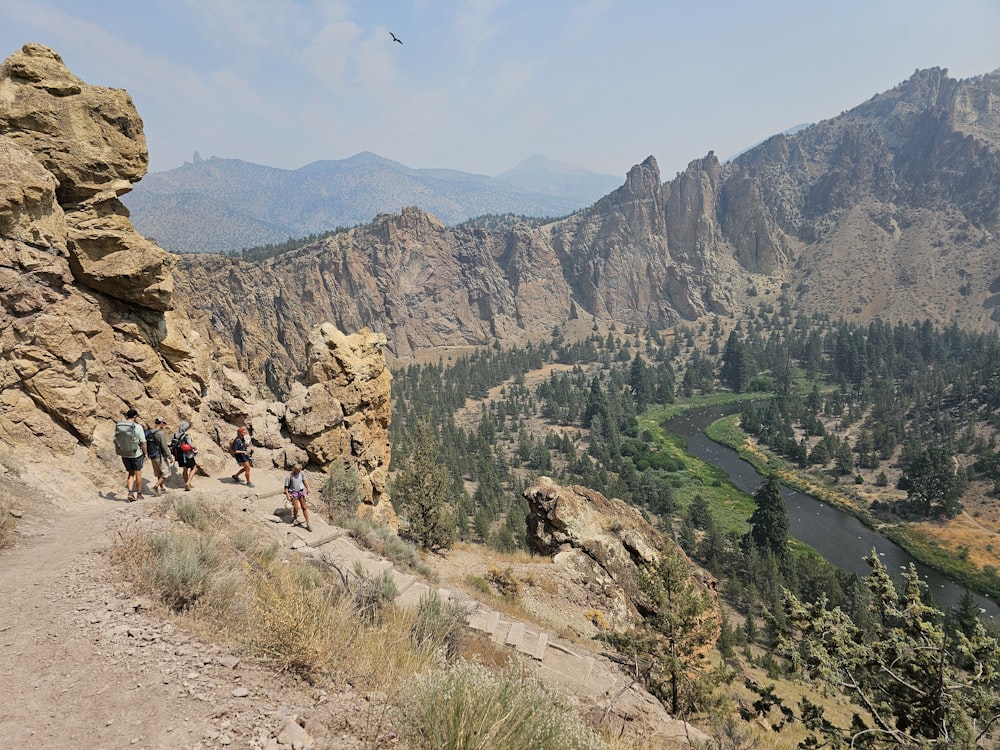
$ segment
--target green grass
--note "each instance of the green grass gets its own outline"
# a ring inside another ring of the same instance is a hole
[[[863,503],[842,487],[808,475],[763,446],[758,447],[760,452],[748,450],[748,435],[738,426],[739,415],[729,415],[711,424],[704,432],[710,439],[734,449],[761,474],[777,473],[782,484],[811,496],[851,514],[868,526],[896,544],[914,559],[942,573],[959,585],[994,599],[1000,599],[1000,577],[967,561],[961,560],[916,530],[904,524],[882,522],[871,514]]]
[[[702,460],[692,456],[687,452],[685,441],[680,437],[666,434],[661,426],[663,422],[689,409],[748,400],[759,398],[760,394],[714,394],[710,396],[700,397],[683,403],[652,407],[644,412],[638,419],[640,433],[648,430],[659,450],[682,463],[685,468],[671,474],[674,499],[679,512],[683,513],[695,497],[700,495],[708,504],[716,521],[724,531],[743,535],[749,530],[748,520],[755,507],[753,499],[729,480],[726,473]]]

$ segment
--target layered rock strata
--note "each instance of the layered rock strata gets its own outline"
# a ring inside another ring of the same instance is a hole
[[[176,298],[205,318],[205,330],[238,331],[240,363],[273,393],[287,393],[306,344],[300,332],[326,320],[347,331],[366,326],[385,335],[390,356],[403,359],[430,348],[493,345],[520,345],[574,319],[657,329],[710,314],[737,316],[764,303],[863,322],[877,317],[892,322],[928,319],[973,330],[995,330],[1000,316],[1000,120],[995,114],[1000,72],[956,82],[941,70],[931,68],[843,114],[790,135],[777,135],[724,164],[711,152],[665,183],[652,156],[630,170],[623,186],[584,210],[540,227],[521,222],[507,230],[460,226],[449,228],[429,214],[410,207],[257,265],[228,258],[183,257]]]
[[[367,499],[388,519],[385,477],[389,460],[389,374],[385,363],[383,335],[364,332],[348,336],[321,321],[297,332],[310,343],[286,378],[297,387],[287,403],[262,397],[259,388],[240,368],[235,343],[201,327],[188,306],[174,304],[175,258],[135,231],[118,197],[145,174],[148,159],[142,121],[126,91],[90,86],[69,73],[57,52],[31,43],[0,64],[0,442],[16,450],[68,455],[83,451],[98,476],[117,463],[110,440],[114,422],[133,406],[149,424],[157,414],[190,422],[200,450],[199,465],[210,474],[228,470],[226,450],[238,424],[249,425],[259,459],[281,468],[297,461],[323,467],[338,461],[357,471]]]

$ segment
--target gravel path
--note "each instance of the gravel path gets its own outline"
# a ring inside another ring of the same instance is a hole
[[[146,512],[145,503],[123,504],[81,483],[75,496],[90,499],[69,501],[64,497],[26,504],[36,480],[29,472],[16,481],[9,474],[1,477],[0,492],[16,495],[15,506],[20,516],[14,547],[0,552],[0,638],[4,655],[0,669],[0,743],[3,748],[171,749],[184,748],[347,748],[378,747],[367,735],[364,717],[372,712],[365,696],[355,694],[350,687],[317,689],[274,671],[223,646],[202,642],[145,599],[115,590],[105,554],[115,529]]]

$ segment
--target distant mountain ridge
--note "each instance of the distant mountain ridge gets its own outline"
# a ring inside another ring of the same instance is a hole
[[[395,212],[414,205],[452,225],[479,215],[508,213],[544,217],[560,217],[587,206],[618,187],[622,179],[532,156],[497,178],[447,169],[415,169],[367,151],[345,159],[316,161],[296,170],[284,170],[235,159],[197,159],[169,171],[147,174],[122,201],[130,211],[134,226],[166,249],[177,252],[224,252],[278,242],[372,221],[378,214]]]
[[[786,135],[776,135],[725,164],[711,152],[665,183],[653,156],[630,169],[624,184],[585,209],[541,226],[526,222],[496,228],[464,225],[450,227],[417,208],[408,208],[261,263],[187,256],[179,260],[174,302],[205,317],[205,329],[218,331],[221,345],[230,330],[241,330],[241,366],[263,374],[274,392],[287,391],[297,362],[305,356],[300,333],[321,321],[333,321],[342,331],[368,328],[386,334],[388,352],[401,359],[440,347],[519,344],[578,319],[660,329],[713,314],[733,318],[786,305],[798,311],[861,322],[922,320],[978,331],[996,330],[1000,319],[1000,120],[994,101],[1000,101],[1000,73],[957,81],[941,69],[928,69],[836,117]]]

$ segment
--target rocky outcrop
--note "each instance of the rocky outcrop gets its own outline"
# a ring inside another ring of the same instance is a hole
[[[542,554],[550,556],[574,576],[586,581],[595,597],[603,601],[601,611],[610,626],[625,627],[636,618],[638,595],[634,575],[639,567],[654,562],[664,541],[661,534],[648,523],[635,508],[616,498],[608,499],[600,493],[581,486],[561,486],[548,477],[539,477],[523,493],[529,507],[526,540],[531,547]]]
[[[301,331],[328,320],[343,330],[367,328],[385,334],[390,357],[403,358],[428,348],[501,344],[517,345],[545,336],[569,319],[589,318],[639,327],[661,328],[708,314],[734,315],[761,302],[751,296],[766,291],[773,306],[783,290],[797,309],[860,321],[878,317],[891,322],[925,319],[981,331],[995,328],[1000,315],[1000,251],[1000,123],[994,112],[1000,73],[958,81],[937,69],[916,72],[911,79],[843,114],[790,135],[776,136],[723,165],[711,152],[665,183],[652,156],[630,170],[623,186],[584,210],[541,227],[522,223],[509,230],[487,230],[463,226],[448,228],[429,214],[412,207],[260,264],[199,256],[182,259],[183,277],[174,296],[185,310],[204,308],[204,330],[237,331],[239,363],[275,394],[286,394],[306,348]]]
[[[285,403],[264,392],[240,367],[236,349],[256,331],[237,317],[226,336],[189,305],[178,305],[174,298],[175,258],[135,231],[118,197],[145,174],[147,155],[141,120],[125,91],[88,86],[70,73],[56,52],[39,45],[27,45],[0,66],[0,443],[28,452],[46,451],[65,456],[83,448],[95,467],[119,466],[110,441],[114,422],[127,409],[134,406],[148,423],[158,414],[190,422],[199,448],[199,467],[211,474],[228,469],[226,450],[238,425],[248,425],[257,451],[254,459],[282,468],[298,462],[322,468],[337,462],[357,471],[371,517],[394,522],[385,488],[390,453],[388,440],[390,376],[385,364],[385,337],[367,332],[347,336],[320,319],[293,329],[297,339],[308,342],[297,359],[287,359],[284,376],[291,398]]]

